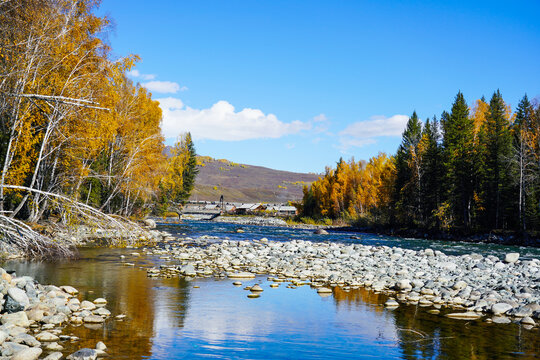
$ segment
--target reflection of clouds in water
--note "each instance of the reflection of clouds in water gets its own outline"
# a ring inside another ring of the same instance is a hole
[[[261,285],[265,290],[259,299],[252,300],[246,299],[247,292],[231,286],[228,281],[218,282],[211,281],[201,284],[201,291],[192,291],[190,297],[190,304],[184,323],[183,335],[206,341],[213,345],[228,341],[237,341],[246,342],[259,340],[270,342],[284,341],[308,344],[313,341],[332,343],[337,333],[347,338],[354,338],[353,342],[395,342],[397,336],[392,316],[386,312],[378,313],[372,308],[360,303],[344,307],[336,306],[332,298],[320,298],[314,290],[307,287],[295,289],[286,289],[283,283],[279,289],[270,289],[267,282]]]

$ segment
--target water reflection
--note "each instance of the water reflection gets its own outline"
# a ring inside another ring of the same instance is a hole
[[[64,333],[79,336],[82,340],[76,344],[63,343],[68,354],[82,347],[94,347],[97,341],[105,341],[112,359],[158,359],[205,358],[212,357],[222,359],[335,359],[373,358],[378,359],[476,359],[535,358],[540,352],[540,333],[538,329],[526,330],[517,325],[499,325],[476,321],[467,322],[430,314],[424,309],[413,306],[402,306],[392,311],[382,306],[387,296],[360,289],[347,291],[335,287],[332,296],[323,298],[307,285],[289,290],[284,283],[275,289],[269,287],[269,282],[263,276],[247,281],[240,287],[233,286],[232,281],[204,278],[190,281],[180,278],[147,278],[145,268],[160,264],[163,260],[156,258],[130,258],[136,266],[124,266],[119,254],[130,255],[128,250],[88,249],[81,251],[81,260],[53,263],[12,261],[1,266],[17,271],[18,275],[31,275],[43,284],[72,285],[80,290],[83,298],[91,300],[104,296],[110,303],[106,306],[115,314],[127,314],[126,321],[111,320],[96,329],[90,329],[84,326],[65,328]],[[310,236],[306,231],[295,232],[289,229],[255,228],[256,234],[248,233],[245,238],[267,237],[286,238],[301,238]],[[260,283],[264,291],[259,299],[248,299],[243,286]],[[190,235],[214,234],[215,228],[198,224]],[[221,224],[219,229],[233,237],[235,226]],[[175,229],[179,232],[190,232],[190,227],[183,225]]]
[[[98,297],[105,297],[108,301],[107,307],[114,315],[126,314],[127,318],[122,321],[113,320],[106,322],[104,326],[67,326],[63,333],[78,336],[81,340],[76,343],[65,342],[66,354],[73,352],[83,347],[94,348],[97,341],[103,341],[109,348],[108,352],[114,359],[140,359],[151,356],[152,342],[156,334],[155,330],[156,324],[162,317],[156,309],[159,297],[156,288],[156,282],[146,277],[146,272],[136,267],[123,266],[119,258],[121,251],[106,249],[87,249],[81,251],[81,259],[74,261],[66,261],[54,263],[48,262],[25,262],[11,261],[1,265],[6,268],[14,270],[20,275],[30,275],[43,284],[71,285],[79,289],[82,299],[92,300]],[[180,295],[172,297],[180,309],[187,301],[187,293],[179,291]],[[182,289],[179,278],[171,281],[176,282],[175,287]],[[179,320],[171,326],[181,326],[183,321]],[[142,261],[138,265],[144,266],[146,262]]]
[[[394,310],[385,309],[382,305],[386,300],[387,296],[362,289],[347,291],[336,288],[333,293],[337,309],[345,308],[345,312],[350,312],[352,307],[367,307],[376,313],[391,314],[396,335],[396,340],[402,351],[403,359],[502,359],[526,358],[536,358],[540,353],[540,333],[539,329],[527,330],[516,324],[490,324],[483,321],[468,321],[452,320],[443,315],[451,310],[443,310],[440,315],[429,314],[426,309],[411,305],[407,306],[401,306]]]

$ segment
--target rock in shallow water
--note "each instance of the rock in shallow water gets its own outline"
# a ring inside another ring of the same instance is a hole
[[[35,336],[37,340],[45,342],[49,342],[58,341],[59,339],[59,337],[49,332],[45,331],[40,333]]]
[[[446,315],[447,317],[455,319],[468,320],[474,320],[478,319],[482,317],[482,315],[474,312],[465,312],[463,313],[451,313]]]
[[[85,348],[83,348],[74,353],[70,355],[65,359],[70,360],[95,360],[97,357],[97,351],[93,349]]]
[[[492,306],[491,311],[494,315],[501,315],[513,308],[512,305],[505,303],[497,303]]]
[[[255,278],[255,274],[254,274],[247,272],[240,272],[236,273],[229,273],[228,276],[229,278],[236,279],[244,279]]]

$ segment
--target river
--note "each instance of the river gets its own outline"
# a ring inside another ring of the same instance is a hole
[[[290,290],[284,286],[271,289],[265,275],[244,282],[237,288],[229,279],[199,278],[189,281],[182,278],[148,278],[145,269],[167,261],[156,257],[131,257],[132,249],[95,249],[80,249],[80,259],[72,261],[46,262],[11,261],[1,264],[4,268],[16,271],[18,275],[31,275],[42,284],[71,285],[79,289],[83,299],[106,298],[113,315],[127,314],[124,321],[111,320],[94,328],[85,326],[68,326],[63,332],[82,338],[78,343],[63,343],[66,355],[82,347],[93,347],[101,339],[108,347],[107,352],[115,359],[332,359],[336,358],[349,359],[365,358],[380,359],[489,359],[538,358],[540,354],[540,332],[538,327],[528,331],[518,324],[495,324],[482,321],[453,320],[413,305],[403,305],[394,310],[383,308],[386,296],[361,289],[346,291],[336,288],[330,297],[322,297],[307,285]],[[331,233],[327,235],[314,235],[311,230],[272,227],[242,226],[244,233],[236,233],[240,225],[195,221],[174,225],[160,225],[160,229],[194,238],[205,235],[244,240],[265,238],[278,241],[300,240],[354,242],[365,244],[395,246],[414,249],[430,248],[450,254],[478,253],[503,257],[506,252],[516,251],[526,258],[540,258],[540,249],[508,247],[484,244],[456,243],[380,236],[371,234]],[[265,289],[260,298],[248,299],[243,286],[259,283]],[[119,255],[124,255],[136,266],[127,266]]]

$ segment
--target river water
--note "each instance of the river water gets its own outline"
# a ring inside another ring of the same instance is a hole
[[[86,326],[67,326],[63,332],[81,337],[78,343],[64,343],[66,355],[82,347],[93,347],[100,339],[109,347],[108,352],[113,359],[344,359],[531,359],[540,357],[540,332],[538,328],[527,330],[517,324],[492,324],[481,321],[455,320],[429,313],[428,309],[405,304],[394,310],[383,308],[386,296],[361,289],[346,291],[336,288],[330,297],[322,297],[307,285],[290,290],[283,285],[275,289],[270,288],[265,276],[243,282],[242,287],[235,287],[228,279],[200,278],[189,281],[182,278],[147,278],[146,269],[165,262],[157,257],[130,257],[131,249],[81,249],[79,260],[52,263],[13,261],[2,264],[4,268],[35,277],[41,284],[72,285],[79,289],[82,298],[90,300],[104,296],[109,302],[107,306],[114,314],[128,315],[124,321],[111,320],[94,328]],[[540,258],[540,249],[507,247],[406,239],[368,234],[337,233],[326,235],[313,235],[311,230],[270,227],[242,226],[244,233],[236,233],[238,225],[195,221],[174,225],[161,225],[160,228],[174,234],[185,234],[193,238],[210,235],[233,239],[259,239],[266,236],[269,240],[288,241],[293,239],[350,242],[417,249],[429,247],[450,254],[476,253],[497,255],[502,258],[506,252],[517,251],[524,257]],[[264,290],[260,298],[249,300],[243,286],[260,283]],[[120,255],[136,265],[126,266]]]

